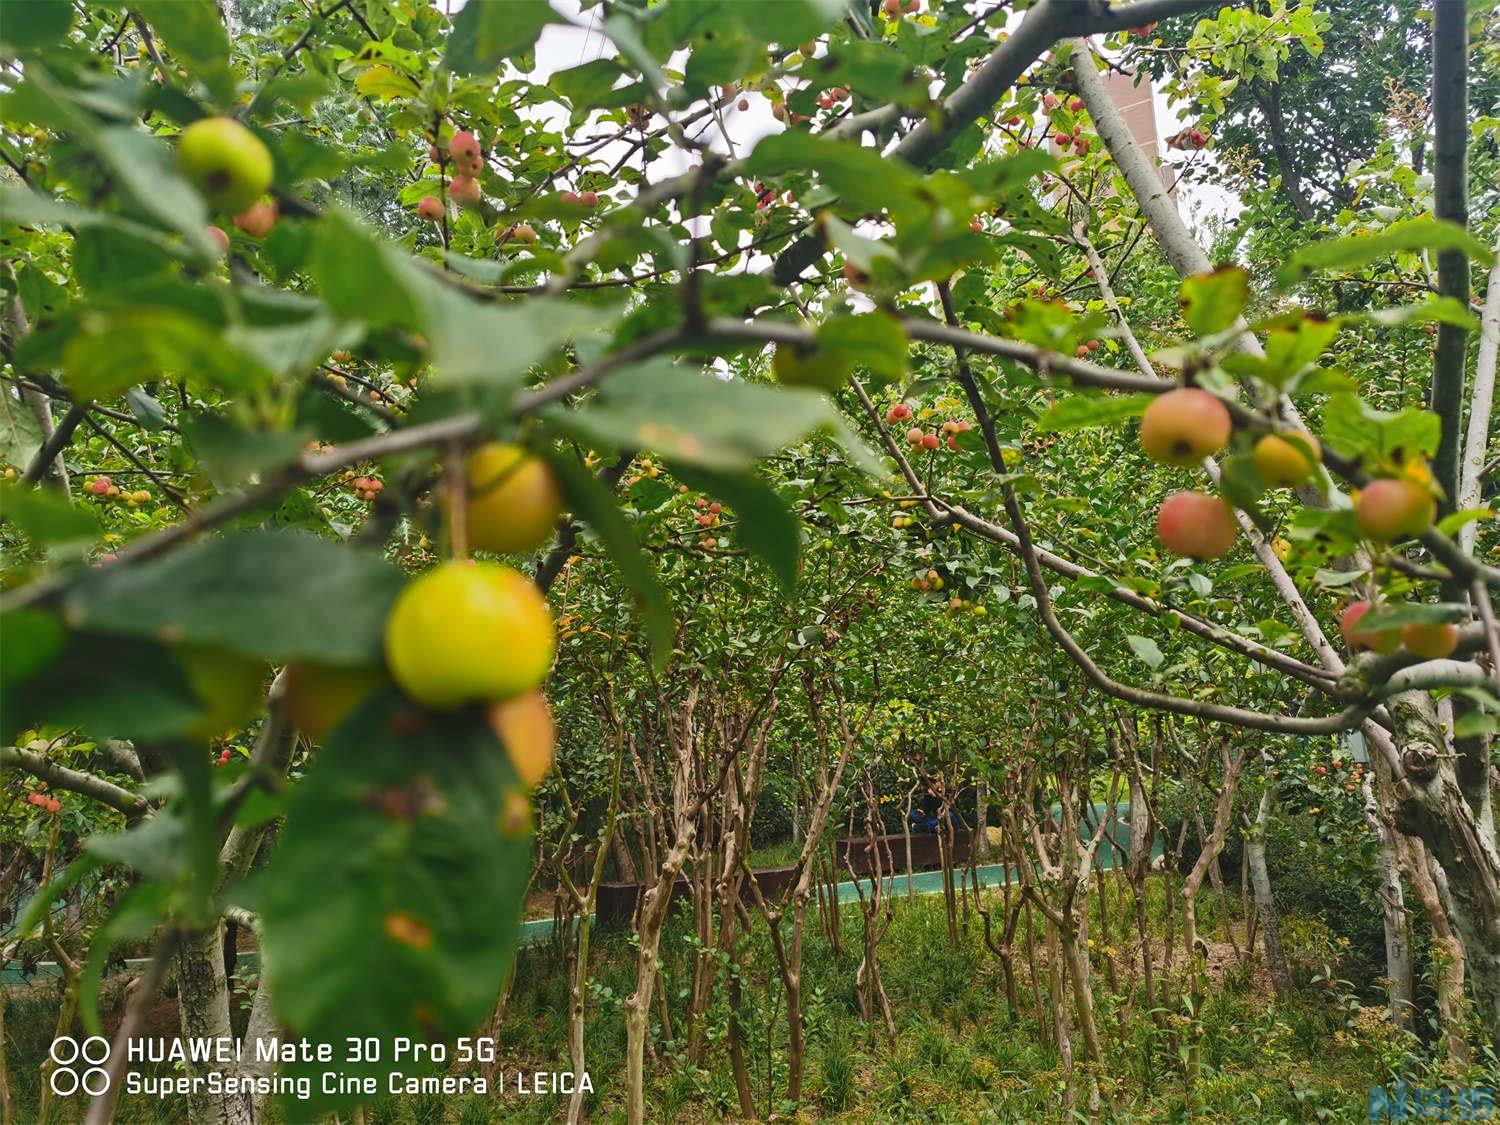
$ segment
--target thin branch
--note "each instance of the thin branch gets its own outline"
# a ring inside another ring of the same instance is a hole
[[[75,402],[69,408],[62,419],[36,453],[23,478],[26,483],[35,483],[52,468],[54,462],[70,442],[77,427],[87,414],[87,406]]]

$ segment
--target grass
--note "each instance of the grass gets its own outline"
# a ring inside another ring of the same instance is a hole
[[[859,959],[859,911],[844,909],[842,950],[828,943],[814,910],[809,914],[803,974],[807,1052],[802,1119],[858,1121],[1064,1121],[1064,1074],[1048,1012],[1035,1013],[1024,955],[1016,957],[1018,1012],[1007,1008],[1000,965],[983,943],[980,919],[973,915],[951,945],[941,896],[897,900],[893,923],[880,947],[881,968],[898,1027],[893,1044],[880,1024],[861,1021],[853,982]],[[1202,996],[1148,1012],[1132,970],[1133,952],[1122,919],[1109,918],[1119,993],[1108,988],[1101,949],[1094,949],[1097,1014],[1107,1058],[1098,1071],[1098,1120],[1122,1123],[1196,1121],[1365,1121],[1369,1087],[1404,1079],[1418,1085],[1494,1083],[1494,1073],[1447,1074],[1420,1042],[1394,1030],[1374,1005],[1362,1005],[1348,984],[1314,979],[1332,943],[1317,925],[1299,921],[1286,929],[1306,943],[1290,950],[1303,966],[1300,991],[1287,1003],[1276,1003],[1250,971],[1231,964]],[[738,1100],[723,1042],[729,1012],[720,989],[704,1023],[706,1053],[695,1065],[682,1044],[693,948],[682,916],[663,935],[662,969],[677,1041],[668,1040],[654,1021],[647,1095],[650,1120],[692,1122],[738,1117]],[[565,1069],[566,974],[558,950],[544,943],[521,951],[507,1022],[499,1035],[503,1071]],[[586,1052],[596,1092],[588,1104],[592,1119],[621,1119],[625,1046],[621,1003],[634,984],[635,952],[627,935],[603,930],[596,935]],[[788,1116],[785,1009],[769,938],[758,925],[747,940],[740,1017],[757,1112]],[[383,1098],[365,1108],[368,1125],[556,1121],[567,1103],[560,1094],[518,1098],[514,1093],[486,1098]],[[55,988],[13,991],[6,1014],[17,1121],[28,1121],[56,1001]],[[122,1123],[182,1120],[182,1105],[125,1100],[117,1117]],[[1238,912],[1238,901],[1218,903],[1205,891],[1204,920]],[[1162,887],[1148,884],[1150,916],[1162,917]],[[1200,1068],[1190,1081],[1184,1061],[1193,1042],[1199,1045]],[[77,1121],[79,1106],[69,1102],[56,1120]],[[1082,1092],[1077,1120],[1091,1119]],[[1034,936],[1042,959],[1045,945],[1039,928]],[[1204,924],[1210,942],[1223,935]]]

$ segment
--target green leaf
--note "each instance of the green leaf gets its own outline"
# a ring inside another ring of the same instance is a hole
[[[174,56],[205,82],[221,102],[227,103],[233,99],[233,78],[229,71],[229,42],[218,7],[213,0],[136,0],[133,7],[152,27]]]
[[[1449,514],[1440,521],[1437,526],[1438,530],[1445,535],[1452,537],[1464,526],[1472,522],[1494,520],[1500,517],[1500,513],[1491,507],[1467,509]]]
[[[800,544],[799,524],[795,514],[774,488],[756,474],[714,473],[674,464],[670,467],[673,475],[696,490],[708,493],[723,501],[733,512],[735,537],[742,545],[765,561],[785,591],[789,591],[796,585]]]
[[[416,290],[435,371],[445,387],[481,382],[505,389],[516,389],[527,370],[551,356],[566,342],[598,331],[618,318],[618,307],[592,305],[561,299],[534,299],[506,306],[474,300],[435,279],[423,277]]]
[[[1225,266],[1208,273],[1190,276],[1181,283],[1180,302],[1185,322],[1197,337],[1206,337],[1229,328],[1241,314],[1248,296],[1248,273],[1238,266]]]
[[[1347,323],[1367,322],[1387,327],[1418,323],[1446,323],[1472,331],[1477,327],[1478,318],[1456,299],[1451,297],[1435,295],[1420,303],[1372,310],[1366,312],[1343,314],[1340,319]]]
[[[144,210],[169,229],[179,232],[202,259],[217,257],[218,248],[207,236],[208,213],[202,197],[177,173],[166,146],[160,139],[131,127],[120,126],[101,129],[94,138],[95,154],[108,165],[118,184]]]
[[[191,315],[165,308],[123,307],[85,310],[62,352],[65,383],[80,398],[88,400],[110,398],[139,383],[175,374],[196,383],[201,380],[226,389],[241,390],[265,379],[268,372],[252,357],[228,345],[220,328]]]
[[[245,483],[251,476],[294,459],[312,435],[308,429],[280,430],[247,430],[218,414],[201,414],[184,421],[183,429],[197,456],[216,488],[225,491]]]
[[[256,530],[233,533],[144,563],[108,568],[81,579],[66,597],[69,623],[104,631],[214,647],[269,661],[305,660],[336,665],[364,667],[380,665],[385,617],[406,579],[377,552],[343,545],[299,531]]]
[[[43,443],[43,438],[38,420],[34,414],[20,398],[7,389],[0,393],[0,461],[23,470],[27,467]]]
[[[794,130],[763,137],[747,159],[747,171],[754,176],[778,176],[790,172],[812,170],[856,212],[882,211],[900,204],[903,197],[914,201],[922,183],[921,177],[906,165],[887,158],[876,148],[848,142],[831,141],[803,131]]]
[[[1463,606],[1447,604],[1403,602],[1378,604],[1360,619],[1359,628],[1363,631],[1377,632],[1395,630],[1410,624],[1421,624],[1464,623],[1470,619],[1469,611]]]
[[[545,0],[469,0],[455,17],[444,62],[447,68],[457,74],[491,73],[497,70],[506,59],[528,52],[534,47],[543,27],[558,18]]]
[[[293,792],[285,826],[259,888],[264,960],[279,1022],[294,1035],[337,1045],[352,1035],[389,1044],[398,1036],[424,1041],[474,1034],[492,1011],[511,961],[529,867],[530,808],[504,750],[477,710],[416,716],[400,698],[380,697],[364,705],[332,735]],[[382,1052],[378,1062],[340,1064],[343,1074],[377,1076],[419,1070]],[[338,1101],[323,1096],[315,1078],[313,1102],[297,1102],[288,1119],[320,1115]],[[317,1075],[327,1064],[299,1063],[282,1066],[283,1076]]]
[[[155,740],[176,736],[202,716],[202,707],[167,649],[153,642],[74,631],[70,633],[61,656],[11,690],[8,684],[2,735],[8,739],[20,728],[46,723],[81,728],[97,738],[132,738]]]
[[[552,411],[557,424],[593,435],[616,448],[649,448],[674,461],[719,471],[736,471],[819,430],[832,432],[856,458],[878,465],[826,397],[811,390],[773,387],[736,378],[722,379],[660,357],[616,372],[601,384],[597,400],[576,411]]]
[[[7,0],[4,15],[0,20],[0,46],[9,49],[45,47],[65,40],[72,24],[74,10],[69,0]]]
[[[1364,570],[1337,571],[1320,567],[1315,573],[1315,579],[1319,586],[1329,589],[1337,589],[1352,585],[1364,579],[1366,575]]]
[[[859,367],[869,372],[877,386],[901,379],[906,374],[909,343],[904,330],[895,318],[881,312],[858,315],[834,315],[817,328],[818,350],[839,353],[844,367]]]
[[[1500,719],[1493,714],[1477,711],[1471,711],[1462,715],[1456,720],[1454,729],[1455,737],[1462,739],[1493,735],[1500,732]]]
[[[635,65],[652,90],[660,91],[666,88],[667,80],[658,61],[641,39],[636,19],[620,14],[607,16],[601,28],[605,36],[610,39],[619,50],[621,55]]]
[[[129,831],[95,836],[89,839],[85,845],[87,851],[107,862],[124,865],[147,879],[170,880],[179,875],[184,869],[184,852],[188,839],[188,826],[178,815],[162,810]]]
[[[1149,638],[1137,635],[1127,635],[1125,639],[1135,656],[1153,670],[1157,669],[1164,663],[1164,657],[1156,643]]]
[[[1462,227],[1449,221],[1423,217],[1400,222],[1378,233],[1352,235],[1337,239],[1308,244],[1293,254],[1278,274],[1278,281],[1284,287],[1315,271],[1334,269],[1345,270],[1357,268],[1392,254],[1402,252],[1460,250],[1471,260],[1486,266],[1493,262],[1493,254],[1485,244]]]
[[[1112,395],[1076,394],[1057,399],[1036,424],[1042,432],[1060,432],[1096,426],[1110,426],[1130,418],[1139,417],[1157,396],[1144,394]]]
[[[311,271],[328,306],[347,318],[378,326],[391,325],[415,328],[415,307],[408,288],[408,271],[416,269],[402,253],[392,248],[342,208],[330,207],[324,213],[312,256]]]
[[[30,677],[46,667],[61,653],[66,641],[66,630],[52,614],[22,608],[0,614],[0,634],[5,640],[0,646],[0,683],[11,683]]]
[[[593,475],[572,459],[549,451],[546,456],[561,484],[569,509],[597,535],[628,588],[635,594],[636,603],[656,665],[662,669],[671,653],[674,630],[672,615],[666,596],[631,527],[612,496]]]
[[[1434,455],[1441,436],[1441,421],[1433,412],[1408,406],[1398,412],[1383,412],[1367,405],[1354,394],[1342,393],[1331,396],[1325,411],[1322,434],[1329,446],[1345,457],[1357,457],[1369,452],[1388,458],[1399,452]]]
[[[1279,389],[1285,387],[1319,359],[1336,337],[1340,327],[1340,321],[1313,315],[1301,316],[1293,323],[1272,328],[1267,335],[1263,370],[1259,376]]]
[[[0,487],[0,516],[12,522],[38,545],[74,544],[91,542],[98,538],[101,529],[94,515],[83,506],[72,504],[58,492],[17,483]]]

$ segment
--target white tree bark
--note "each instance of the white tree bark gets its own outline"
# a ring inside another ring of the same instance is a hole
[[[1481,321],[1466,438],[1460,466],[1460,489],[1453,508],[1459,511],[1478,507],[1481,499],[1481,473],[1485,464],[1490,435],[1490,424],[1496,380],[1497,359],[1500,355],[1500,256],[1490,271]],[[1477,522],[1471,522],[1459,530],[1458,543],[1467,552],[1473,552],[1478,528]]]

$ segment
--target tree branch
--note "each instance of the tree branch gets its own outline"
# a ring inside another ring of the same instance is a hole
[[[145,798],[105,779],[60,765],[45,755],[19,747],[0,747],[0,765],[21,769],[47,783],[49,787],[80,794],[116,810],[133,820],[148,812],[151,806]]]
[[[1467,116],[1468,6],[1460,0],[1439,0],[1433,6],[1432,77],[1432,106],[1434,118],[1434,216],[1467,228],[1467,147],[1469,135]],[[1429,404],[1442,420],[1442,431],[1433,470],[1445,494],[1444,508],[1450,510],[1460,492],[1459,453],[1461,440],[1467,341],[1467,329],[1459,324],[1439,323]],[[1437,255],[1438,291],[1467,308],[1470,294],[1469,263],[1463,250],[1454,248]]]

